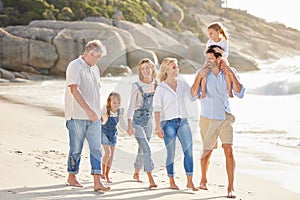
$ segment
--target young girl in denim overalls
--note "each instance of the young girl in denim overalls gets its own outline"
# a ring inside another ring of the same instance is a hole
[[[152,131],[152,104],[154,93],[156,86],[156,82],[155,80],[156,76],[154,63],[149,59],[143,59],[138,63],[139,77],[139,81],[134,83],[132,86],[129,108],[128,109],[128,131],[127,131],[129,135],[134,135],[138,143],[138,151],[136,159],[134,164],[135,172],[133,176],[134,179],[140,182],[139,175],[140,170],[144,165],[144,171],[147,173],[150,185],[149,188],[156,188],[157,186],[154,181],[152,173],[154,166],[151,156],[150,144],[149,143],[151,137]]]
[[[114,92],[111,92],[108,97],[106,108],[102,110],[102,117],[101,115],[102,123],[105,121],[101,128],[101,144],[103,145],[104,151],[104,155],[102,161],[102,173],[101,178],[106,179],[108,183],[112,183],[109,177],[109,173],[114,155],[115,147],[117,140],[118,131],[117,130],[117,123],[118,125],[120,119],[120,115],[124,113],[122,109],[120,109],[121,98],[119,94]]]

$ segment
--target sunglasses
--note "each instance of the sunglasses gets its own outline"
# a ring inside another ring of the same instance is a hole
[[[174,69],[174,70],[180,67],[176,65],[177,66],[173,66],[172,69]]]

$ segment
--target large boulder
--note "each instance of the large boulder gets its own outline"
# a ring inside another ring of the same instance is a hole
[[[15,78],[15,76],[13,72],[6,70],[2,68],[0,68],[0,78],[7,79],[7,80],[11,80]]]
[[[149,24],[145,23],[141,25],[142,24],[136,24],[131,22],[125,21],[119,21],[115,24],[117,28],[125,30],[131,34],[134,39],[136,45],[141,47],[144,48],[162,48],[160,47],[175,45],[180,43],[170,35],[154,27]]]
[[[178,24],[180,24],[184,18],[184,13],[182,9],[178,6],[174,4],[167,1],[163,1],[163,3],[161,4],[163,11],[163,16],[168,20],[176,22]]]
[[[10,27],[6,27],[6,31],[13,35],[23,38],[24,38],[41,41],[46,42],[51,44],[54,37],[58,34],[59,30],[52,29],[46,28],[29,27],[25,26],[8,26]]]
[[[111,22],[113,21],[104,17],[87,17],[83,19],[83,21],[94,22],[98,22],[106,24],[112,26],[113,23]]]
[[[51,72],[60,75],[64,75],[67,66],[69,62],[77,57],[84,52],[84,48],[87,42],[94,39],[99,39],[106,47],[107,51],[107,55],[98,64],[101,74],[110,66],[117,65],[127,65],[126,56],[126,46],[123,39],[118,32],[121,32],[114,27],[108,25],[103,23],[95,22],[71,22],[44,20],[37,20],[39,21],[34,21],[29,24],[29,27],[34,27],[45,28],[49,29],[60,30],[56,36],[53,40],[53,44],[54,44],[57,50],[59,57],[57,61],[51,70]],[[122,37],[130,38],[127,33],[122,33]]]
[[[78,30],[76,31],[68,29],[63,30],[55,37],[53,42],[56,47],[58,53],[60,57],[55,65],[51,70],[54,74],[64,74],[64,73],[69,62],[77,57],[84,52],[84,48],[87,42],[94,39],[98,39],[102,41],[102,43],[106,46],[107,52],[107,56],[103,57],[101,61],[98,64],[98,65],[102,74],[110,65],[127,65],[126,58],[126,47],[121,37],[116,32],[108,30]]]
[[[150,27],[148,28],[145,27],[145,26],[126,21],[117,21],[115,24],[116,27],[120,29],[125,30],[131,34],[133,38],[136,45],[141,47],[148,48],[148,47],[155,48],[159,48],[160,46],[159,42],[156,40],[156,36],[151,34],[150,29],[149,31]]]
[[[158,65],[158,59],[156,55],[153,51],[147,50],[141,48],[135,47],[128,47],[127,50],[127,62],[129,67],[132,68],[137,67],[139,61],[144,58],[148,58],[153,61],[156,66]]]
[[[183,58],[187,58],[187,48],[183,45],[179,44],[175,44],[175,45],[164,46],[160,48],[154,49],[149,49],[152,50],[157,55],[159,63],[160,61],[161,63],[163,59],[167,57],[173,57],[178,59],[178,60]]]
[[[230,66],[236,68],[239,72],[243,72],[259,70],[259,67],[255,60],[240,53],[232,52],[230,52],[228,59]]]
[[[102,17],[98,18],[87,18],[83,21],[69,22],[63,21],[41,20],[33,21],[27,26],[16,26],[7,27],[6,30],[0,28],[0,67],[16,72],[21,72],[19,78],[44,79],[43,75],[47,75],[51,74],[64,76],[68,63],[82,54],[88,41],[98,39],[104,44],[107,50],[107,54],[98,64],[101,74],[109,76],[127,75],[135,71],[138,61],[143,58],[148,58],[154,61],[157,66],[165,57],[174,57],[178,59],[184,73],[194,73],[195,69],[199,65],[204,63],[204,58],[205,44],[201,43],[189,30],[181,33],[175,31],[162,28],[156,28],[147,23],[140,24],[119,20],[112,21]],[[253,45],[251,49],[246,46],[238,46],[231,49],[229,60],[231,65],[242,71],[257,70],[258,67],[256,63],[243,54],[243,52],[252,51],[260,51]],[[175,5],[164,4],[164,13],[167,7]],[[38,74],[42,77],[34,76],[30,76],[27,74]]]
[[[194,43],[196,44],[192,44],[188,46],[187,51],[187,58],[191,60],[195,61],[199,63],[204,63],[205,61],[205,45],[203,44],[198,44]]]
[[[161,13],[163,10],[161,6],[157,1],[158,0],[148,0],[148,3],[153,10],[159,13]]]
[[[112,65],[104,71],[103,76],[127,76],[131,74],[132,73],[131,69],[127,66],[121,65]]]
[[[185,59],[180,59],[178,65],[179,65],[180,73],[185,74],[193,74],[197,71],[196,70],[200,68],[200,64],[191,60]]]
[[[2,29],[0,29],[0,55],[1,59],[0,61],[0,65],[6,68],[14,70],[19,67],[24,66],[32,67],[37,68],[45,68],[47,69],[53,66],[57,59],[57,55],[54,46],[48,43],[40,41],[18,37],[10,34]]]

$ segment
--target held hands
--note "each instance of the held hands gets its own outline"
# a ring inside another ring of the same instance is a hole
[[[160,127],[156,129],[155,132],[158,136],[159,138],[163,139],[164,137],[164,132],[163,131]]]

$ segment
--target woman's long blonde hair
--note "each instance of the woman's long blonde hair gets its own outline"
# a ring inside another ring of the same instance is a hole
[[[178,62],[176,58],[166,57],[168,58],[164,58],[160,66],[159,75],[158,75],[160,82],[161,82],[166,80],[168,76],[167,74],[167,70],[170,63],[174,62],[176,65]]]
[[[145,59],[141,59],[138,63],[138,70],[139,74],[139,78],[142,82],[144,79],[144,77],[141,71],[142,64],[147,63],[149,64],[152,70],[152,79],[154,80],[156,78],[157,74],[156,75],[155,65],[152,60],[151,60],[147,58],[143,58]]]

